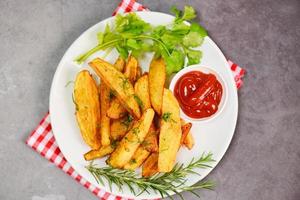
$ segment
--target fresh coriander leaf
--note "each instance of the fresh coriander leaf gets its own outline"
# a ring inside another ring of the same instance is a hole
[[[171,5],[170,12],[174,14],[176,18],[180,18],[181,12],[178,8],[177,10],[177,7],[173,5],[172,7]]]
[[[186,34],[190,31],[190,26],[186,24],[183,22],[179,23],[177,23],[173,25],[172,30],[173,33],[185,35]]]
[[[183,68],[184,64],[184,60],[185,56],[183,52],[175,49],[171,54],[170,56],[164,58],[166,62],[166,71],[168,75],[173,74],[171,73],[177,72]]]
[[[207,31],[200,25],[197,23],[192,23],[190,27],[190,31],[192,32],[196,32],[200,34],[200,36],[204,38],[204,37],[208,35]]]
[[[185,5],[183,14],[182,18],[183,20],[187,20],[188,21],[194,19],[196,16],[196,12],[192,6],[186,6]]]
[[[153,28],[152,32],[152,36],[158,38],[160,38],[166,31],[167,30],[165,26],[160,25],[158,26],[154,28]]]
[[[183,41],[183,45],[187,47],[196,47],[200,46],[203,42],[203,37],[202,37],[196,32],[189,32],[188,34],[184,36]]]
[[[131,36],[136,36],[146,32],[150,30],[151,28],[150,24],[149,24],[144,21],[134,13],[130,13],[128,14],[123,16],[121,15],[117,15],[116,18],[116,31],[120,33],[123,37],[127,38]]]
[[[200,61],[202,57],[202,52],[198,50],[186,49],[187,56],[188,60],[188,65],[191,65],[200,63]]]
[[[133,39],[128,39],[126,45],[132,49],[140,49],[141,48],[141,44],[138,43],[137,40]]]
[[[166,45],[168,49],[173,49],[182,42],[182,36],[175,34],[170,31],[166,32],[161,38],[161,41]]]

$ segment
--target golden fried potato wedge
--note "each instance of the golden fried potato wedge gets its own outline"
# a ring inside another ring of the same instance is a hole
[[[127,132],[127,131],[131,129],[134,122],[132,117],[129,115],[128,115],[124,117],[119,119],[113,120],[112,119],[111,126],[111,136],[112,140],[121,140],[123,137]]]
[[[89,64],[93,70],[97,73],[98,77],[99,75],[102,81],[114,91],[116,97],[131,115],[138,119],[140,118],[141,114],[139,107],[134,97],[134,90],[132,85],[128,79],[120,72],[114,68],[111,64],[99,58],[97,58],[92,61]]]
[[[100,148],[101,144],[99,129],[100,121],[100,111],[99,96],[97,86],[95,81],[87,70],[83,70],[77,74],[74,87],[74,99],[76,107],[76,117],[80,130],[82,136],[84,140],[92,149],[96,149]]]
[[[181,127],[182,133],[181,144],[185,145],[190,151],[193,147],[195,143],[194,139],[191,132],[190,132],[192,125],[193,124],[185,122],[182,118],[181,121]]]
[[[115,147],[115,145],[110,145],[106,146],[103,146],[98,149],[92,150],[84,154],[84,157],[86,161],[95,160],[93,159],[101,158],[112,153],[114,151]]]
[[[186,137],[183,143],[184,143],[184,144],[190,151],[192,149],[195,143],[194,139],[191,132],[189,132]]]
[[[145,149],[140,145],[137,150],[136,150],[134,154],[127,164],[125,164],[124,169],[130,170],[134,170],[139,167],[140,167],[143,162],[147,159],[150,154],[150,152]]]
[[[115,60],[114,66],[118,71],[123,72],[126,62],[125,61],[120,55],[116,61]]]
[[[158,170],[160,172],[167,172],[171,171],[174,165],[176,157],[180,144],[182,132],[181,129],[180,114],[180,110],[179,105],[176,99],[170,90],[164,88],[163,103],[162,108],[161,123],[159,139],[159,147]]]
[[[137,59],[133,56],[129,56],[127,63],[125,67],[124,74],[130,81],[133,85],[134,84],[137,78],[138,72],[138,68],[139,68]]]
[[[186,138],[189,133],[192,126],[192,123],[186,123],[182,125],[181,124],[182,135],[181,140],[181,144],[183,144]]]
[[[145,148],[147,151],[152,152],[158,152],[158,131],[156,131],[154,125],[152,124],[147,135],[145,139],[141,144],[141,146]]]
[[[126,135],[125,135],[116,149],[111,155],[108,161],[109,164],[113,167],[118,168],[122,168],[125,164],[129,162],[131,158],[139,146],[144,140],[147,134],[152,123],[152,122],[154,115],[154,110],[150,108],[144,112],[142,116],[139,120],[135,122],[131,130],[128,131]]]
[[[162,57],[158,59],[153,59],[150,65],[149,74],[149,89],[151,104],[155,111],[160,115],[161,115],[162,103],[164,86],[166,78],[166,70],[165,63]]]
[[[159,157],[158,153],[151,153],[150,155],[144,163],[142,167],[142,176],[144,177],[148,177],[153,175],[157,173],[158,173],[158,155]]]
[[[104,146],[106,146],[110,144],[110,119],[106,114],[108,109],[110,105],[110,89],[104,84],[106,83],[101,83],[99,87],[100,93],[100,101],[101,115],[100,126],[101,144]]]
[[[137,80],[134,86],[135,91],[136,99],[142,111],[147,110],[145,109],[151,108],[151,104],[150,100],[149,89],[148,75],[146,74],[145,74]]]
[[[138,66],[137,75],[136,79],[139,79],[142,75],[142,70],[140,66]]]
[[[111,101],[111,104],[108,110],[107,111],[107,116],[113,119],[118,119],[126,115],[127,111],[124,107],[124,106],[121,105],[118,99],[117,100],[116,98]]]

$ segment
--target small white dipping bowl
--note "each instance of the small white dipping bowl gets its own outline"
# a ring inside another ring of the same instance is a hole
[[[175,75],[172,79],[170,83],[169,89],[174,93],[174,88],[178,79],[184,75],[185,74],[189,72],[195,71],[199,71],[203,73],[208,74],[210,73],[216,76],[217,79],[220,83],[222,85],[223,91],[222,97],[220,103],[218,107],[218,111],[214,114],[208,117],[204,118],[199,118],[201,119],[196,118],[192,118],[188,116],[180,109],[182,119],[188,119],[186,120],[198,122],[211,120],[216,118],[223,110],[227,101],[227,91],[228,89],[226,84],[222,77],[215,71],[209,68],[210,67],[205,67],[198,65],[192,65],[194,66],[189,66],[184,68]]]

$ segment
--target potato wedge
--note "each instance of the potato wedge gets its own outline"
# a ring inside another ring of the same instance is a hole
[[[101,144],[104,146],[106,146],[110,144],[110,119],[106,114],[108,109],[110,105],[110,89],[104,84],[106,83],[101,83],[99,87],[100,93],[100,101],[101,115],[100,126]]]
[[[191,132],[189,132],[186,137],[184,141],[184,145],[190,150],[192,149],[195,143],[194,139]]]
[[[152,122],[154,115],[154,110],[150,108],[144,112],[141,118],[133,125],[132,129],[128,131],[126,135],[125,135],[116,149],[111,155],[108,161],[109,164],[113,167],[118,168],[122,168],[125,164],[129,162],[131,158],[139,146],[141,142],[143,142],[147,134],[152,123]]]
[[[138,67],[138,62],[136,58],[132,56],[129,56],[127,63],[124,70],[124,75],[129,79],[132,84],[134,84],[137,79],[138,71],[139,65]]]
[[[192,125],[193,124],[185,122],[182,118],[181,121],[181,127],[182,133],[181,144],[185,145],[190,151],[193,147],[195,143],[194,139],[191,132],[190,132]]]
[[[99,58],[97,58],[92,61],[89,64],[91,67],[97,74],[101,79],[107,85],[114,91],[117,98],[130,114],[136,118],[139,119],[141,115],[139,107],[135,99],[134,98],[134,90],[132,85],[128,79],[120,72],[114,68],[111,64]]]
[[[145,139],[141,144],[141,146],[145,148],[147,151],[152,152],[158,152],[158,131],[156,131],[154,125],[152,124],[147,135]]]
[[[137,75],[136,79],[139,79],[142,75],[142,70],[140,66],[138,66],[137,73]]]
[[[134,122],[132,117],[129,115],[128,115],[124,117],[116,120],[112,120],[111,125],[111,136],[112,140],[121,140],[123,137],[127,132],[127,131],[131,129]]]
[[[136,99],[142,111],[144,111],[149,108],[151,108],[151,104],[150,100],[149,89],[148,75],[146,74],[145,74],[137,80],[134,86],[135,91]]]
[[[126,64],[124,59],[123,58],[119,56],[117,60],[115,61],[114,66],[118,71],[123,72],[125,65]]]
[[[162,103],[164,86],[166,78],[166,69],[164,60],[161,58],[157,59],[153,59],[150,65],[149,74],[149,92],[150,96],[151,104],[155,111],[160,115],[161,115]]]
[[[147,159],[150,154],[150,152],[145,149],[145,148],[140,145],[137,150],[136,150],[134,154],[127,164],[125,164],[124,169],[130,170],[134,170],[139,167],[140,167],[143,162]]]
[[[158,173],[158,155],[159,157],[158,153],[151,153],[151,154],[144,163],[142,167],[142,176],[144,177],[148,177],[153,175],[157,173]]]
[[[101,158],[112,153],[114,151],[115,147],[115,145],[109,145],[107,146],[103,146],[98,149],[94,150],[92,150],[84,154],[84,157],[86,161],[95,160],[93,159]]]
[[[84,140],[92,149],[96,149],[100,148],[101,144],[100,135],[100,111],[99,96],[97,86],[95,81],[87,70],[83,70],[77,74],[74,87],[74,102],[76,106],[76,117],[80,130],[82,136]]]
[[[182,125],[181,124],[182,135],[181,140],[181,144],[183,144],[186,138],[189,133],[192,126],[192,123],[186,123]]]
[[[108,110],[107,111],[107,116],[113,119],[118,119],[126,115],[127,111],[124,106],[121,105],[119,100],[115,98],[111,102],[111,104]]]
[[[164,88],[163,102],[162,109],[161,126],[159,138],[159,147],[158,170],[160,172],[168,172],[172,170],[180,144],[182,132],[181,133],[180,110],[179,105],[176,99],[170,90]]]

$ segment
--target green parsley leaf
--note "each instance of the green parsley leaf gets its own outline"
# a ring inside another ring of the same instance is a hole
[[[198,50],[186,49],[186,51],[188,59],[188,65],[191,65],[200,63],[201,57],[202,59],[202,52]]]
[[[182,18],[183,20],[187,20],[188,21],[194,19],[196,16],[196,12],[192,6],[186,6],[185,5],[183,14]]]
[[[200,36],[204,38],[204,37],[208,35],[207,31],[200,25],[197,23],[192,23],[190,27],[190,31],[192,32],[196,32],[200,34]]]
[[[181,12],[178,8],[177,10],[177,7],[173,5],[170,9],[171,13],[173,13],[177,19],[178,18],[179,18],[181,14]]]
[[[185,56],[183,52],[175,49],[169,57],[164,57],[167,66],[166,67],[166,71],[168,75],[173,74],[171,73],[177,72],[183,68],[184,64],[184,60]]]
[[[196,32],[189,32],[188,34],[184,36],[183,41],[183,45],[187,47],[197,47],[201,45],[202,44],[204,39]]]

